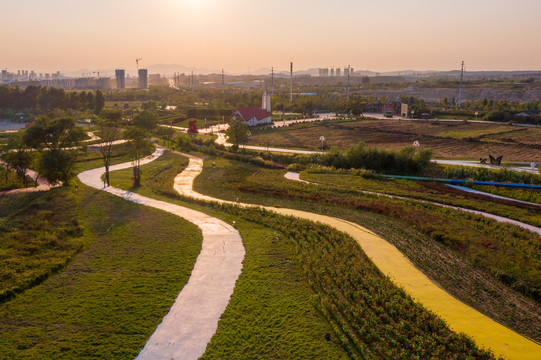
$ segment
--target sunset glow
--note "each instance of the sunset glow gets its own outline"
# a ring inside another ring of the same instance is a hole
[[[511,69],[540,69],[541,48],[536,45],[541,35],[537,17],[541,10],[541,4],[538,0],[494,1],[475,0],[446,3],[425,0],[405,1],[391,0],[386,2],[342,0],[332,2],[320,0],[309,1],[211,0],[171,0],[147,1],[101,0],[75,3],[65,0],[38,1],[34,0],[20,1],[8,0],[3,3],[3,20],[0,24],[1,68],[30,68],[43,71],[66,69],[134,67],[134,58],[143,57],[145,66],[156,64],[175,64],[204,69],[225,69],[232,73],[272,67],[286,71],[290,60],[294,60],[298,68],[346,66],[377,71],[400,70],[446,70],[458,68],[461,60],[465,60],[470,70]]]

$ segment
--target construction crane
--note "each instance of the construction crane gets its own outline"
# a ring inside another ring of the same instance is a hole
[[[138,65],[140,60],[142,60],[142,58],[138,58],[137,57],[136,62],[137,72],[138,70]]]
[[[97,74],[97,77],[100,78],[100,74],[99,69],[98,71],[94,71],[93,74]]]

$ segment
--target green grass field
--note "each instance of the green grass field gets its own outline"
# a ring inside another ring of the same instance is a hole
[[[119,359],[134,358],[138,353],[163,317],[188,279],[201,246],[201,232],[193,225],[175,216],[156,210],[134,204],[108,194],[91,189],[79,184],[78,188],[61,188],[57,190],[64,194],[49,193],[60,202],[68,196],[69,204],[80,224],[82,236],[75,240],[83,246],[79,253],[71,257],[65,267],[42,282],[27,289],[13,298],[0,304],[0,353],[3,359]],[[70,214],[62,211],[56,216],[50,216],[51,208],[47,208],[48,201],[40,209],[52,228],[64,221],[71,221]],[[22,210],[34,207],[35,202],[45,200],[34,194],[27,194],[28,198],[18,198]],[[35,260],[21,258],[21,262],[33,265]],[[3,268],[8,264],[3,256],[0,260]],[[42,257],[55,258],[45,252]]]

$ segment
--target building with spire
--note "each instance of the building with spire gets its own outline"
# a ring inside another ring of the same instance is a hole
[[[238,108],[232,115],[232,119],[239,117],[250,127],[256,126],[264,124],[269,124],[272,122],[271,101],[271,96],[266,90],[262,96],[262,106],[260,107]]]

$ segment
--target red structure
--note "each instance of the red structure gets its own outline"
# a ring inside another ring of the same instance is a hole
[[[189,125],[188,132],[191,133],[198,133],[198,130],[196,126],[196,120],[191,120],[193,121],[189,121]]]

